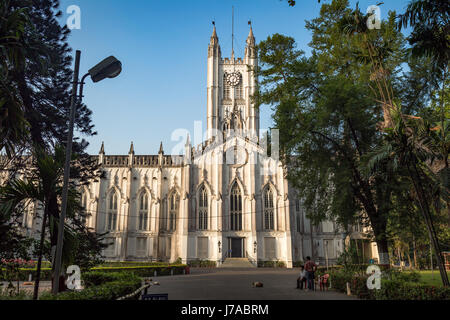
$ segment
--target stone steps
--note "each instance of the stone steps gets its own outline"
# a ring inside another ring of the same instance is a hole
[[[222,264],[218,267],[223,268],[256,268],[249,260],[248,258],[226,258],[226,259],[223,264]]]

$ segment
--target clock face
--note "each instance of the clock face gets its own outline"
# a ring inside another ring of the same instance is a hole
[[[227,73],[226,76],[226,81],[228,85],[232,86],[236,86],[240,83],[241,79],[241,74],[238,72],[233,72],[231,73]]]

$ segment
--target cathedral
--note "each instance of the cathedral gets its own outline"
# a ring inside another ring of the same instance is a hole
[[[112,244],[104,251],[106,260],[133,261],[175,261],[180,259],[185,263],[195,260],[208,260],[220,265],[228,258],[243,258],[255,265],[269,261],[283,262],[285,266],[290,267],[309,256],[322,264],[335,262],[344,245],[344,241],[334,222],[326,221],[317,226],[312,226],[305,215],[301,201],[286,179],[286,168],[273,154],[267,156],[267,147],[259,137],[260,127],[259,111],[250,99],[257,89],[257,81],[254,71],[258,64],[255,40],[251,27],[246,41],[244,58],[236,58],[233,50],[229,58],[222,57],[215,26],[208,46],[207,65],[207,139],[198,146],[192,146],[189,136],[186,141],[184,155],[166,155],[162,143],[157,155],[135,155],[133,143],[127,155],[107,155],[107,148],[102,144],[99,154],[95,156],[103,171],[103,178],[86,186],[82,191],[82,204],[90,215],[87,220],[88,226],[99,232],[108,232],[107,241]]]

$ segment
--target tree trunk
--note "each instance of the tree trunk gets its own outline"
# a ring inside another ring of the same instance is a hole
[[[413,165],[408,164],[408,170],[413,182],[414,187],[418,197],[420,208],[425,220],[430,236],[431,240],[435,253],[439,269],[444,287],[448,287],[450,285],[447,273],[445,267],[440,247],[438,240],[437,235],[432,222],[430,210],[426,196],[417,167],[415,163],[411,164]]]
[[[407,256],[409,265],[409,269],[413,268],[412,267],[412,263],[410,254],[410,250],[408,247]]]
[[[414,269],[418,269],[417,262],[417,254],[416,243],[414,235],[413,238],[413,253],[414,265]]]
[[[379,259],[379,264],[381,265],[390,266],[389,256],[388,249],[388,244],[387,239],[378,239],[376,240]]]
[[[37,300],[38,298],[39,286],[41,270],[42,259],[43,253],[43,249],[45,238],[46,225],[47,221],[48,211],[48,205],[45,205],[43,218],[41,230],[40,244],[38,258],[38,262],[37,266],[36,277],[33,295],[33,300]]]

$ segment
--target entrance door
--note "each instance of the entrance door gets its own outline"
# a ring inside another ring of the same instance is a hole
[[[231,257],[234,258],[239,258],[243,257],[243,239],[241,238],[231,238]]]

